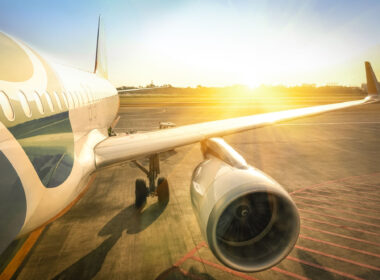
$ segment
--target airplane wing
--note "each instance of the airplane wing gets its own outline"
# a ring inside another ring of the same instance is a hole
[[[135,92],[142,91],[150,90],[152,88],[134,88],[130,89],[118,90],[119,95],[121,93]]]
[[[138,134],[134,134],[125,136],[119,136],[110,137],[99,143],[95,148],[95,158],[97,168],[102,167],[116,163],[130,160],[134,160],[141,157],[167,151],[174,148],[202,141],[209,138],[227,135],[294,119],[328,112],[369,103],[375,102],[380,100],[380,87],[375,75],[369,62],[365,62],[367,81],[368,96],[364,99],[339,103],[316,106],[255,115],[228,119],[195,124]]]
[[[365,99],[339,103],[309,107],[255,115],[228,119],[195,124],[144,133],[124,136],[119,136],[109,137],[95,147],[96,166],[101,167],[120,162],[136,159],[140,157],[162,152],[178,147],[202,141],[212,137],[222,136],[265,126],[294,119],[323,113],[374,102],[379,99],[372,97],[363,98]]]
[[[151,91],[153,90],[166,88],[168,87],[154,87],[150,88],[136,88],[126,89],[122,89],[118,90],[118,92],[119,94],[133,92],[131,93],[136,92]]]
[[[95,159],[97,168],[128,160],[133,160],[143,156],[150,155],[148,170],[136,161],[136,165],[146,174],[149,180],[149,189],[144,180],[137,179],[135,185],[135,208],[142,209],[148,194],[157,194],[159,205],[166,205],[169,200],[168,181],[164,178],[155,179],[159,172],[159,158],[156,154],[177,147],[202,141],[201,150],[206,159],[194,169],[190,187],[191,202],[202,234],[214,256],[226,266],[239,271],[250,272],[259,271],[274,266],[287,256],[295,245],[300,231],[300,218],[296,205],[280,184],[264,173],[248,165],[242,156],[220,138],[212,138],[286,121],[379,101],[379,88],[373,71],[366,62],[368,96],[364,99],[255,115],[208,122],[150,132],[119,137],[109,137],[95,147]]]

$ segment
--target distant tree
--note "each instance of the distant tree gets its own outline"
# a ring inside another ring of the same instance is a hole
[[[170,84],[164,84],[160,87],[168,88],[172,88],[172,85]]]
[[[132,89],[136,89],[136,87],[134,86],[121,86],[116,88],[118,89],[116,90],[123,90]]]
[[[153,80],[150,81],[152,82],[145,87],[148,88],[153,88],[157,86],[153,83]]]

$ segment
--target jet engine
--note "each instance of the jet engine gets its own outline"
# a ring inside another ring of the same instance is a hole
[[[194,170],[191,183],[191,199],[193,208],[203,235],[213,253],[224,265],[239,271],[252,272],[267,269],[277,264],[288,255],[296,243],[299,233],[300,221],[297,209],[289,194],[274,180],[259,170],[249,166],[241,155],[220,138],[213,138],[200,143],[205,159]]]

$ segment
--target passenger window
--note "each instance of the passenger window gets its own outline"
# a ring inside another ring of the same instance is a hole
[[[45,95],[48,103],[49,109],[50,107],[51,112],[54,112],[54,108],[51,97],[50,96],[48,92],[46,90]]]
[[[85,85],[83,84],[81,84],[81,89],[83,90],[81,90],[84,101],[85,99],[86,104],[89,104],[91,101],[89,97],[88,92]]]
[[[55,97],[59,110],[62,110],[62,105],[60,100],[59,97],[55,91],[53,93]]]
[[[69,105],[70,109],[71,109],[75,108],[75,104],[72,94],[69,92],[67,92],[67,96],[69,101]]]
[[[89,87],[86,86],[85,89],[85,91],[89,101],[89,103],[92,103],[93,99],[93,98],[90,91]]]
[[[75,98],[76,98],[77,104],[79,108],[81,106],[81,102],[78,95],[77,94],[75,90],[73,93]]]
[[[82,90],[80,94],[81,94],[83,101],[84,104],[87,104],[88,103],[88,99],[85,91]]]
[[[69,109],[69,105],[67,97],[65,92],[62,92],[62,96],[65,104],[67,109],[68,107]]]
[[[80,92],[76,91],[76,96],[77,94],[80,105],[83,105],[84,103],[83,97],[82,96]]]
[[[19,91],[18,94],[20,103],[22,108],[24,112],[27,117],[31,117],[32,116],[32,112],[29,105],[28,101],[25,95],[22,91]]]
[[[86,91],[89,98],[90,102],[93,102],[93,97],[91,93],[91,91],[89,87],[88,86]]]
[[[78,101],[76,96],[73,92],[69,92],[70,95],[72,100],[73,100],[73,106],[74,108],[78,107]]]
[[[1,91],[0,92],[0,104],[4,113],[4,114],[9,121],[13,121],[15,119],[15,115],[9,99],[5,92]]]
[[[33,96],[38,110],[41,114],[44,114],[44,110],[42,102],[40,98],[40,97],[37,92],[33,92]]]
[[[83,86],[83,90],[82,93],[83,91],[83,96],[86,102],[86,104],[89,104],[90,102],[89,95],[88,97],[87,91]]]
[[[91,87],[88,87],[88,90],[89,94],[91,97],[92,103],[95,99],[95,98]]]

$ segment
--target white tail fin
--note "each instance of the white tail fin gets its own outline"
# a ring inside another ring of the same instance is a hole
[[[94,73],[106,79],[108,79],[108,71],[107,62],[105,40],[105,36],[102,21],[101,23],[101,18],[99,15],[98,27],[97,40],[96,51],[95,64]]]
[[[366,61],[365,64],[366,73],[367,83],[367,89],[368,95],[372,96],[375,95],[377,96],[380,95],[380,86],[376,78],[376,76],[371,66],[370,62]]]

